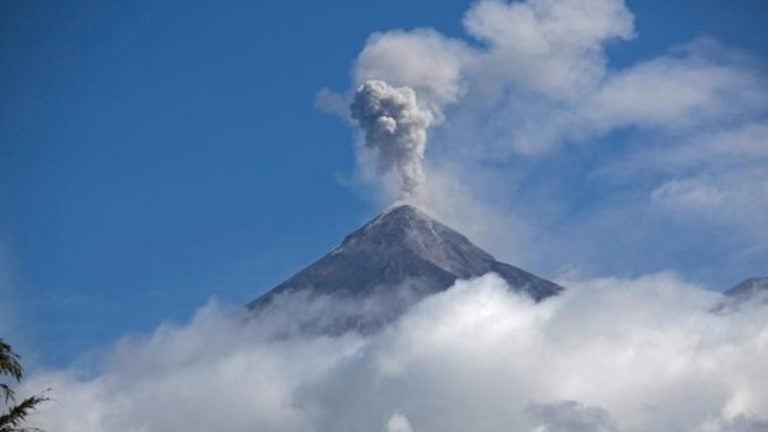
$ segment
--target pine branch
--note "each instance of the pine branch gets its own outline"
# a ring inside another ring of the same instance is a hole
[[[1,338],[0,339],[0,375],[10,375],[18,382],[22,378],[24,371],[20,361],[20,356],[12,351],[11,345]]]
[[[13,432],[27,430],[33,430],[31,429],[21,429],[19,427],[26,419],[29,414],[35,409],[37,405],[50,399],[42,395],[36,395],[28,398],[16,405],[8,409],[6,413],[0,416],[0,432]]]
[[[8,402],[13,401],[15,400],[14,395],[14,391],[8,385],[1,383],[0,384],[0,389],[4,395],[4,403],[8,405]]]

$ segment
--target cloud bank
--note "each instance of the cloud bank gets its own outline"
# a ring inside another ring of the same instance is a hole
[[[768,312],[765,305],[752,305],[730,314],[708,312],[722,297],[681,280],[673,274],[663,273],[631,280],[611,279],[565,281],[571,287],[562,295],[537,304],[512,292],[495,274],[458,283],[449,290],[425,299],[383,332],[371,335],[310,336],[274,337],[284,329],[288,318],[275,315],[248,321],[237,320],[214,304],[202,309],[188,325],[163,325],[152,336],[128,338],[116,345],[101,371],[90,378],[81,378],[77,370],[39,372],[25,384],[29,390],[52,386],[55,400],[33,417],[35,425],[60,432],[135,431],[361,431],[413,432],[424,431],[602,431],[713,432],[765,430],[768,407]]]

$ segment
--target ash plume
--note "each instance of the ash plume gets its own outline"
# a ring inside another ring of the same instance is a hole
[[[434,119],[430,111],[419,106],[413,89],[406,87],[394,87],[381,80],[369,80],[359,87],[350,106],[351,116],[365,132],[365,146],[376,150],[378,155],[377,169],[381,173],[396,171],[402,178],[403,198],[413,197],[425,182],[423,162],[427,138],[426,131]]]

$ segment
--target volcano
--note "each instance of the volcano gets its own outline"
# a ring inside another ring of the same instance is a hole
[[[447,289],[459,279],[467,279],[495,273],[507,282],[511,289],[526,294],[536,302],[559,293],[563,290],[561,286],[514,266],[501,262],[469,241],[465,236],[430,217],[426,212],[410,205],[399,205],[386,210],[362,227],[348,235],[337,248],[247,305],[252,312],[260,312],[285,303],[285,298],[320,299],[332,299],[335,304],[346,305],[343,319],[334,321],[332,326],[339,331],[351,326],[373,328],[396,317],[419,299]]]
[[[768,303],[768,277],[755,277],[747,279],[738,285],[724,292],[725,295],[731,304],[741,304],[755,300],[761,301],[764,303]]]

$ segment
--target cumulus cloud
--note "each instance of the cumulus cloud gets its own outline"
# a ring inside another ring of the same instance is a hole
[[[274,330],[285,326],[285,318],[265,317],[249,321],[237,320],[214,304],[202,309],[189,325],[163,325],[150,336],[127,339],[117,345],[99,373],[83,379],[79,370],[41,371],[30,378],[24,388],[52,387],[55,400],[33,417],[36,426],[59,431],[244,431],[468,431],[645,431],[720,432],[760,430],[768,416],[768,374],[764,366],[768,358],[768,315],[764,306],[756,305],[731,314],[708,313],[721,296],[690,284],[671,274],[663,273],[632,279],[569,280],[565,294],[538,304],[511,292],[501,279],[493,275],[457,283],[453,288],[423,300],[390,327],[371,335],[308,336],[274,337]]]
[[[358,84],[374,78],[413,88],[439,108],[456,101],[469,91],[488,96],[512,87],[524,87],[557,99],[565,99],[579,95],[598,84],[605,72],[604,44],[613,40],[626,39],[633,37],[633,17],[620,0],[563,1],[537,0],[514,2],[487,0],[474,4],[465,15],[464,26],[469,35],[484,46],[479,48],[460,39],[450,38],[431,29],[397,30],[373,34],[358,57],[354,73]]]
[[[370,37],[356,61],[354,76],[357,86],[371,80],[383,80],[395,86],[408,86],[418,93],[419,98],[435,115],[440,116],[444,106],[457,100],[463,94],[462,75],[465,63],[474,54],[462,41],[450,39],[431,29],[418,29],[408,32],[399,30],[375,34]]]
[[[579,96],[596,85],[605,73],[605,62],[604,45],[609,41],[633,37],[633,17],[622,1],[606,0],[577,1],[571,0],[531,0],[524,2],[512,2],[489,0],[476,3],[467,13],[464,19],[464,26],[469,34],[486,45],[482,60],[471,66],[471,72],[480,86],[483,80],[491,84],[489,88],[496,91],[504,90],[503,86],[516,86],[525,87],[556,99],[564,99]]]
[[[382,81],[371,80],[359,87],[350,108],[352,118],[356,120],[365,133],[365,146],[376,150],[378,170],[382,173],[396,171],[401,177],[404,197],[415,196],[425,182],[423,160],[427,138],[426,131],[434,119],[431,113],[420,106],[412,89],[408,87],[393,87]]]
[[[397,413],[392,416],[387,423],[386,432],[414,432],[407,418],[401,414]]]

